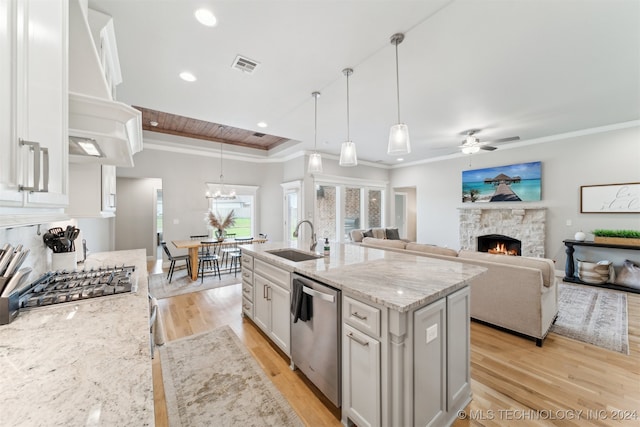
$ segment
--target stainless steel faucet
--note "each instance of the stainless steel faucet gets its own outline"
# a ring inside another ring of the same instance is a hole
[[[317,243],[316,235],[314,231],[314,227],[312,223],[308,220],[301,220],[296,226],[294,231],[293,233],[293,237],[298,237],[298,232],[300,227],[302,223],[307,223],[310,225],[312,234],[311,237],[311,242],[310,251],[314,251],[316,247]]]

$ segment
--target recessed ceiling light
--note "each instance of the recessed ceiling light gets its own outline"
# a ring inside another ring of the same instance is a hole
[[[404,158],[397,158],[397,161],[402,162],[400,161],[404,161]]]
[[[206,26],[212,27],[216,25],[217,21],[216,17],[213,14],[210,10],[206,9],[199,9],[195,12],[195,16],[198,21],[202,24]]]
[[[157,127],[159,123],[156,121],[151,121],[149,122],[150,126],[155,127]]]
[[[262,121],[257,123],[257,126],[261,128],[265,128],[269,125],[266,122]]]
[[[181,72],[179,76],[184,80],[188,82],[193,82],[197,80],[195,76],[189,72],[185,71],[186,72]]]

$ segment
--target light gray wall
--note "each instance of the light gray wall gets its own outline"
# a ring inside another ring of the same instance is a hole
[[[115,221],[115,250],[124,250],[145,248],[148,258],[155,259],[157,244],[155,232],[155,206],[156,200],[155,193],[157,188],[161,186],[158,178],[132,178],[118,177],[116,181],[117,195],[117,209]]]
[[[587,233],[587,239],[592,240],[594,236],[588,233],[596,228],[640,230],[640,214],[580,214],[579,190],[582,185],[640,182],[640,127],[618,130],[564,139],[512,149],[505,148],[490,152],[392,170],[391,175],[392,187],[417,186],[417,241],[459,249],[458,209],[461,205],[461,176],[463,170],[475,169],[535,161],[542,161],[542,198],[541,202],[517,203],[522,206],[531,205],[547,207],[546,257],[557,260],[556,269],[563,269],[565,257],[563,239],[573,239],[575,232],[582,230]],[[619,260],[625,257],[638,260],[639,256],[631,251],[617,253],[588,251],[585,255],[593,258]],[[509,207],[515,204],[502,203]],[[572,221],[569,227],[566,221]]]
[[[153,177],[162,179],[163,195],[164,240],[168,241],[187,238],[195,234],[204,234],[208,232],[205,216],[208,208],[208,202],[205,196],[205,182],[219,182],[220,170],[219,158],[146,149],[134,156],[135,168],[118,168],[117,177]],[[257,199],[258,204],[256,228],[257,233],[266,232],[271,240],[281,239],[282,195],[280,185],[282,181],[283,163],[258,163],[224,159],[223,170],[225,184],[230,184],[258,186]]]

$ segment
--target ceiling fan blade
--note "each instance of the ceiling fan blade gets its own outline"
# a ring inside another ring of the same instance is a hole
[[[511,141],[515,141],[520,139],[519,136],[513,136],[515,137],[510,137],[492,140],[484,141],[480,141],[483,143],[501,143]]]
[[[478,145],[479,148],[483,150],[490,151],[496,150],[498,148],[496,147],[495,147],[487,145]]]
[[[459,133],[459,135],[464,136],[472,136],[477,133],[481,131],[481,129],[469,129]]]

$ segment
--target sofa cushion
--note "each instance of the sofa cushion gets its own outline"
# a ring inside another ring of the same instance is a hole
[[[362,242],[363,236],[363,230],[357,229],[353,230],[351,230],[350,235],[351,241],[356,242]]]
[[[400,239],[399,232],[398,228],[386,228],[385,231],[385,235],[386,239],[393,240],[398,240]]]
[[[365,231],[361,234],[363,234],[363,238],[368,237],[374,237],[373,231],[370,229]]]
[[[372,237],[380,239],[385,239],[386,237],[385,229],[383,228],[374,228],[372,229],[373,235]]]
[[[424,244],[418,243],[408,243],[406,246],[406,250],[417,251],[429,254],[443,255],[446,256],[457,257],[458,253],[454,250],[449,248],[440,247],[435,245]]]
[[[362,242],[364,245],[369,246],[383,248],[401,249],[405,249],[407,243],[401,240],[393,240],[373,238],[369,237],[365,237]]]
[[[465,250],[460,250],[458,254],[459,258],[473,259],[505,264],[539,269],[542,274],[543,285],[548,287],[555,283],[555,274],[553,262],[549,259],[517,256],[512,256]]]

